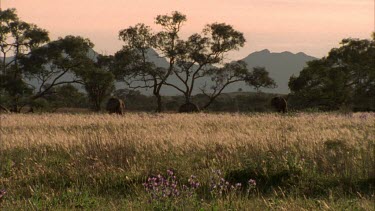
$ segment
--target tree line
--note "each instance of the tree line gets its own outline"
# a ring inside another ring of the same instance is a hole
[[[275,88],[276,84],[264,67],[248,68],[244,61],[224,62],[229,52],[239,50],[246,42],[243,34],[226,23],[217,23],[207,24],[200,33],[193,34],[186,39],[181,39],[180,32],[187,19],[185,15],[179,12],[157,16],[154,23],[162,29],[156,31],[141,23],[119,31],[119,37],[123,42],[123,48],[113,55],[101,55],[93,51],[94,44],[87,38],[69,35],[55,40],[50,39],[48,31],[30,23],[20,20],[15,9],[0,10],[0,49],[1,53],[0,72],[0,107],[18,113],[25,107],[33,108],[46,106],[89,107],[96,111],[100,111],[104,102],[112,95],[125,99],[126,103],[130,100],[130,107],[137,105],[147,104],[147,111],[152,104],[154,111],[160,112],[186,104],[195,104],[205,110],[221,110],[217,106],[230,99],[237,99],[239,96],[224,98],[222,94],[228,85],[242,81],[258,90],[263,87]],[[374,101],[371,97],[374,92],[374,36],[372,40],[344,39],[340,48],[332,49],[327,57],[310,62],[298,77],[292,76],[289,82],[291,93],[288,100],[297,108],[318,107],[324,109],[335,109],[344,105],[374,109]],[[155,51],[169,63],[166,67],[160,67],[151,60],[150,54]],[[175,89],[181,93],[181,97],[162,96],[162,89],[167,87]],[[138,90],[151,89],[153,97],[143,96]],[[271,99],[265,94],[258,93],[257,97],[250,99]],[[128,88],[115,90],[115,82],[121,83]],[[210,79],[202,86],[198,86],[197,80]],[[85,93],[78,92],[76,85],[83,86]],[[193,96],[193,90],[199,90],[200,94]],[[236,100],[235,103],[247,101]],[[177,80],[170,80],[173,76]]]
[[[89,54],[94,45],[89,39],[78,36],[68,36],[51,41],[46,30],[42,29],[35,25],[23,21],[18,18],[15,9],[1,11],[0,18],[1,24],[0,39],[0,49],[2,53],[1,74],[1,90],[2,100],[6,99],[12,111],[19,112],[22,107],[33,104],[37,100],[41,98],[47,99],[51,92],[66,84],[81,84],[85,90],[94,110],[100,110],[103,102],[114,90],[114,81],[122,82],[132,89],[138,89],[147,88],[151,89],[156,102],[156,111],[160,112],[163,108],[161,89],[166,86],[172,87],[181,92],[185,99],[185,103],[191,103],[192,95],[197,80],[204,77],[210,77],[212,81],[209,85],[199,88],[207,98],[207,102],[203,105],[203,109],[207,109],[228,85],[241,81],[247,82],[250,86],[259,87],[276,87],[275,83],[264,68],[249,70],[244,62],[238,61],[224,64],[224,59],[228,52],[238,49],[244,45],[245,39],[242,33],[236,30],[230,25],[223,23],[217,23],[209,24],[199,33],[194,34],[185,40],[180,38],[180,31],[187,17],[179,12],[174,12],[169,15],[158,15],[155,22],[163,29],[154,33],[148,25],[140,24],[119,31],[119,37],[124,43],[122,49],[113,55],[92,55],[91,59]],[[151,49],[155,49],[159,54],[169,62],[168,67],[157,67],[148,56]],[[174,84],[168,80],[173,75],[178,78],[180,84]],[[32,80],[37,81],[40,86],[35,88],[31,83],[27,83]],[[75,76],[69,80],[65,80],[68,73]]]

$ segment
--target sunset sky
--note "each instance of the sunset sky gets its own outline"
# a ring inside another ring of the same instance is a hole
[[[193,33],[201,31],[205,24],[216,22],[224,22],[232,25],[238,30],[244,33],[247,40],[245,47],[240,50],[229,55],[229,59],[240,59],[255,51],[261,50],[266,48],[273,52],[290,51],[294,53],[301,52],[318,57],[325,56],[332,47],[336,47],[342,38],[350,37],[361,38],[369,38],[371,33],[374,29],[374,0],[226,0],[97,0],[0,0],[2,9],[16,8],[21,19],[27,22],[34,23],[43,28],[48,30],[52,39],[71,34],[89,38],[95,45],[95,50],[100,53],[112,54],[121,48],[122,44],[118,39],[118,31],[138,23],[143,23],[150,25],[153,29],[158,30],[154,23],[154,18],[159,14],[168,14],[173,11],[179,11],[187,15],[188,20],[182,29],[182,37],[186,38]]]

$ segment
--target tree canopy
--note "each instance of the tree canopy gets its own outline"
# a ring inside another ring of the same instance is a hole
[[[89,54],[94,45],[89,39],[78,36],[69,35],[65,37],[50,41],[47,31],[29,23],[20,20],[17,15],[15,9],[0,11],[0,40],[1,62],[0,81],[1,79],[0,91],[2,102],[6,100],[12,111],[19,112],[23,107],[27,105],[31,106],[35,104],[35,100],[42,98],[47,99],[49,95],[57,90],[59,86],[76,83],[84,85],[92,100],[93,104],[97,105],[98,100],[104,98],[98,91],[94,92],[88,92],[99,87],[104,90],[105,95],[108,95],[108,91],[113,83],[113,75],[106,69],[104,69],[104,60],[97,58],[93,54],[93,58],[89,58]],[[107,88],[102,88],[104,83]]]
[[[173,87],[184,95],[186,103],[190,103],[192,94],[194,89],[201,89],[209,98],[208,103],[202,107],[207,108],[215,98],[230,84],[249,79],[252,72],[245,67],[243,69],[244,64],[224,64],[224,59],[228,52],[236,50],[244,46],[246,41],[242,33],[234,29],[233,26],[223,23],[214,23],[206,25],[201,33],[196,33],[192,35],[185,40],[180,38],[180,31],[183,25],[187,20],[186,16],[179,12],[173,12],[169,15],[157,15],[155,23],[161,26],[162,30],[156,33],[152,32],[151,28],[143,24],[139,24],[120,31],[119,35],[120,39],[124,41],[123,49],[115,54],[114,59],[113,71],[117,79],[124,81],[132,88],[153,88],[153,93],[157,100],[157,107],[156,111],[161,111],[162,105],[160,92],[162,87],[167,86]],[[150,60],[148,55],[150,49],[154,49],[158,52],[159,56],[167,60],[168,66],[164,68],[158,67]],[[196,81],[204,77],[212,78],[213,83],[208,91],[205,87],[196,87]],[[178,81],[177,83],[169,81],[172,75],[176,77]],[[272,81],[266,73],[264,77]],[[259,86],[266,85],[262,81]],[[223,66],[223,68],[219,68],[215,66]],[[255,83],[247,83],[252,86]]]
[[[373,39],[352,39],[354,38],[343,39],[339,48],[334,48],[329,52],[328,56],[321,59],[309,62],[307,67],[303,69],[298,77],[294,76],[290,78],[289,85],[292,92],[292,98],[296,104],[305,107],[319,107],[323,109],[332,110],[342,107],[347,107],[356,110],[375,110],[375,59],[375,38],[373,34]]]
[[[8,9],[4,10],[0,10],[0,49],[1,55],[0,70],[1,68],[0,76],[1,86],[0,84],[1,94],[10,99],[11,106],[11,110],[16,112],[19,110],[18,105],[26,102],[25,96],[32,94],[32,89],[25,82],[23,76],[24,72],[20,67],[19,62],[20,58],[28,55],[30,51],[48,42],[49,40],[48,32],[45,30],[40,28],[33,24],[25,22],[19,19],[15,9]]]

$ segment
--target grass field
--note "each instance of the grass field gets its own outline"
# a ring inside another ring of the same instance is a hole
[[[198,210],[263,210],[268,209],[285,210],[375,210],[375,113],[340,114],[332,113],[298,113],[286,115],[271,114],[160,114],[132,113],[121,116],[112,116],[104,114],[29,114],[2,114],[0,134],[0,189],[6,190],[6,194],[0,199],[0,210],[57,210],[87,209],[92,210]]]

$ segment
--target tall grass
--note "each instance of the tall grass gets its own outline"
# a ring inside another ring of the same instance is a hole
[[[266,208],[305,209],[327,208],[338,209],[355,208],[370,209],[374,206],[375,174],[375,115],[371,113],[360,113],[343,115],[332,113],[311,114],[299,113],[289,115],[267,114],[158,114],[135,113],[122,116],[114,116],[102,114],[83,115],[55,114],[27,115],[1,115],[0,172],[0,189],[6,189],[7,193],[0,201],[0,208],[31,209],[73,208],[99,209],[107,207],[119,208],[124,207],[135,209],[177,209],[182,207],[193,209],[203,208],[234,209],[262,209]],[[167,197],[163,200],[150,197],[153,193],[143,187],[148,178],[160,174],[164,176],[167,170],[173,170],[180,186],[187,185],[191,175],[195,175],[200,184],[189,197]],[[230,185],[240,183],[242,188],[215,195],[212,184],[216,176]],[[249,179],[256,180],[256,187],[249,191]]]

